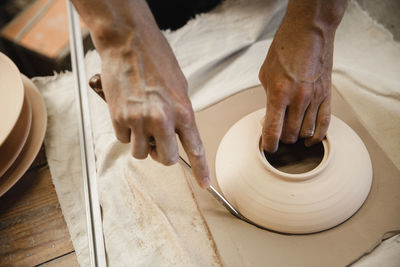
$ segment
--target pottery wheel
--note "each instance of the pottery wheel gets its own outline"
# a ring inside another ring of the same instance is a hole
[[[294,172],[290,173],[286,170],[275,167],[270,163],[260,147],[261,126],[260,122],[265,114],[265,109],[261,109],[246,116],[233,125],[222,139],[216,157],[216,176],[220,187],[224,195],[233,206],[248,219],[268,229],[285,233],[301,234],[319,232],[333,227],[343,222],[353,215],[361,206],[367,197],[371,187],[372,179],[372,172],[371,161],[367,150],[361,139],[349,126],[339,119],[333,116],[326,138],[323,142],[323,150],[319,164],[308,171],[301,173]]]

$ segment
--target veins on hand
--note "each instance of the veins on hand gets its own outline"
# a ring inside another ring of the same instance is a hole
[[[293,81],[297,83],[308,83],[313,84],[319,79],[320,79],[323,73],[323,68],[327,61],[328,54],[328,50],[326,34],[320,26],[313,26],[306,35],[298,38],[297,42],[303,42],[303,45],[297,45],[292,36],[288,41],[285,37],[283,42],[288,44],[286,48],[282,46],[278,49],[276,49],[277,60],[287,76]],[[299,51],[300,48],[304,51]]]

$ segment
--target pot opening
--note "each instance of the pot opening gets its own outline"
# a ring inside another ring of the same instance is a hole
[[[323,143],[321,142],[310,147],[306,147],[304,144],[304,140],[298,140],[295,144],[285,144],[280,141],[278,151],[272,154],[263,151],[264,155],[266,159],[272,167],[282,172],[289,174],[301,174],[306,173],[313,170],[320,164],[324,157],[325,152]]]

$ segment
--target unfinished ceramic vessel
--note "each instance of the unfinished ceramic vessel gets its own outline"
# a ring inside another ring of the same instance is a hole
[[[265,109],[261,109],[244,117],[231,127],[222,140],[218,149],[216,159],[216,176],[221,190],[231,204],[248,219],[268,229],[285,233],[302,234],[318,232],[331,228],[343,222],[353,215],[361,206],[367,197],[372,183],[372,170],[371,161],[367,150],[362,141],[354,131],[341,120],[333,116],[326,138],[320,146],[313,146],[309,160],[292,160],[293,153],[278,155],[278,159],[265,154],[261,148],[261,132],[262,128],[260,123],[265,113]]]
[[[8,136],[14,127],[18,119],[23,105],[24,99],[24,88],[21,80],[19,71],[13,62],[6,56],[2,53],[0,53],[0,147]]]

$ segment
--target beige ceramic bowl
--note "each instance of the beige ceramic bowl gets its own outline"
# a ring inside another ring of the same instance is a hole
[[[23,85],[18,68],[15,65],[9,58],[2,53],[0,53],[0,146],[2,145],[9,135],[14,127],[20,115],[22,108],[24,100],[24,89]]]
[[[22,80],[25,88],[25,92],[30,101],[32,109],[32,118],[31,127],[26,141],[20,153],[17,158],[0,179],[0,196],[7,192],[24,174],[29,168],[40,150],[45,134],[47,123],[47,115],[44,102],[38,90],[32,82],[26,77],[22,75]]]
[[[27,94],[25,94],[23,107],[19,117],[13,129],[7,138],[0,147],[0,177],[3,175],[19,155],[28,137],[30,130],[32,118],[32,109],[29,98]]]
[[[333,227],[343,222],[353,215],[361,206],[367,197],[371,187],[372,179],[372,170],[371,161],[367,150],[361,139],[349,126],[339,119],[333,116],[326,138],[323,142],[323,151],[319,164],[314,168],[303,173],[290,173],[284,172],[272,166],[260,148],[261,127],[260,122],[265,113],[265,108],[246,116],[233,125],[222,140],[218,149],[216,159],[216,176],[221,190],[230,203],[247,218],[259,225],[272,230],[285,233],[300,234],[319,232]]]

